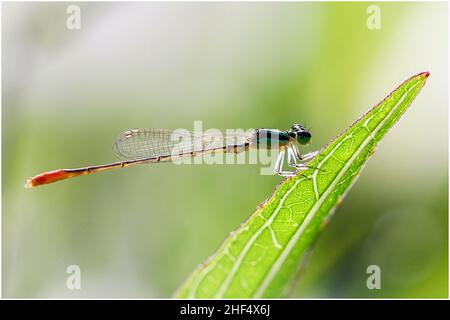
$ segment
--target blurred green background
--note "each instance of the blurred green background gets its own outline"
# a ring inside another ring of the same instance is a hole
[[[25,179],[42,171],[112,162],[111,145],[117,134],[128,128],[192,128],[194,120],[203,120],[203,128],[287,128],[294,122],[312,126],[313,142],[304,152],[318,149],[410,76],[428,70],[432,75],[407,114],[385,139],[317,242],[307,267],[292,297],[447,297],[448,280],[448,124],[447,3],[410,3],[377,3],[381,10],[381,30],[367,29],[367,3],[81,3],[81,30],[66,29],[66,3],[2,3],[2,288],[4,297],[169,297],[190,272],[269,195],[281,177],[260,175],[258,165],[149,165],[83,177],[29,190],[24,189]],[[366,267],[372,264],[380,265],[382,290],[366,289]],[[74,264],[81,267],[81,290],[66,289],[66,267]]]

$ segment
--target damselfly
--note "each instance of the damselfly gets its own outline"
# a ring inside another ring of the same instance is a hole
[[[298,124],[294,124],[291,128],[285,131],[274,129],[254,129],[249,133],[239,133],[235,132],[222,134],[207,134],[199,132],[193,132],[163,129],[134,129],[126,131],[119,135],[113,146],[113,152],[122,161],[108,164],[72,169],[61,169],[42,173],[27,180],[25,187],[30,188],[55,182],[61,180],[116,168],[122,168],[138,164],[165,162],[185,157],[193,157],[213,152],[238,153],[254,149],[273,149],[278,150],[279,154],[274,167],[274,171],[281,176],[292,176],[298,169],[305,168],[305,163],[313,158],[317,154],[314,152],[303,155],[299,152],[299,146],[309,144],[311,137],[309,130]],[[287,152],[287,164],[297,170],[292,171],[283,171],[283,166]]]

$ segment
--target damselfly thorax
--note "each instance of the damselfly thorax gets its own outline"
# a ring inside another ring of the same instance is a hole
[[[29,188],[69,178],[112,169],[126,167],[137,164],[165,162],[185,157],[194,157],[213,152],[238,153],[254,149],[266,149],[277,150],[279,154],[274,167],[274,171],[281,176],[289,176],[295,174],[295,171],[304,167],[306,162],[314,157],[317,153],[310,153],[302,156],[298,147],[310,143],[311,135],[309,131],[301,125],[295,124],[288,130],[282,131],[275,129],[255,129],[245,132],[228,131],[219,133],[190,132],[186,130],[152,129],[134,129],[128,130],[119,135],[113,145],[113,153],[122,161],[109,164],[72,169],[61,169],[40,174],[28,179],[25,186]],[[286,153],[287,153],[287,164],[297,170],[291,171],[282,171]]]

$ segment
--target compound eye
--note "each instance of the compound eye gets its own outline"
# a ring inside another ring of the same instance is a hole
[[[296,138],[299,144],[303,145],[307,145],[310,142],[311,138],[311,134],[307,131],[301,131],[297,133],[297,137]]]

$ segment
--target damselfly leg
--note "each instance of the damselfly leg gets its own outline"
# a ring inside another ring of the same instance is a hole
[[[289,162],[289,165],[293,167],[303,167],[306,162],[308,162],[318,155],[318,151],[311,152],[304,155],[302,155],[299,151],[298,146],[292,143],[291,142],[290,147],[294,155],[294,160],[293,162]]]
[[[305,170],[311,168],[306,164],[315,157],[318,153],[317,151],[306,154],[302,156],[299,151],[295,144],[291,143],[286,146],[286,147],[281,149],[279,155],[275,164],[274,169],[275,173],[281,176],[294,176],[298,171]],[[285,157],[287,151],[287,163],[289,167],[297,168],[293,171],[283,171],[283,166]]]

